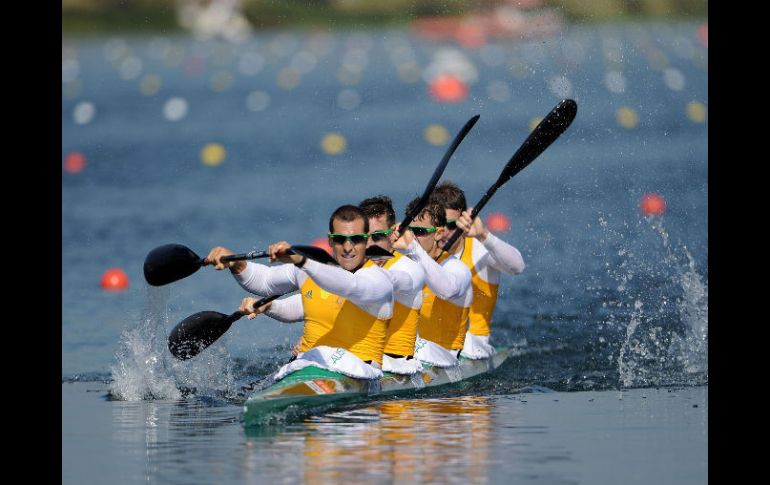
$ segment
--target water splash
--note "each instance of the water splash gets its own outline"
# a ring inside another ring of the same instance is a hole
[[[621,297],[609,304],[619,309],[605,323],[618,323],[618,316],[628,319],[617,359],[620,387],[632,387],[658,385],[690,385],[708,383],[707,351],[708,339],[708,289],[696,267],[694,259],[686,247],[672,245],[661,218],[646,218],[648,223],[660,240],[665,251],[664,258],[640,257],[623,243],[618,255],[623,261],[608,272],[618,283],[615,295]],[[633,279],[640,280],[630,284]]]
[[[168,306],[170,291],[167,287],[156,288],[147,286],[147,303],[137,325],[124,331],[121,335],[119,349],[116,354],[116,363],[111,366],[112,382],[110,386],[110,393],[114,399],[130,401],[163,399],[174,400],[183,398],[183,390],[201,395],[212,393],[227,396],[231,394],[234,387],[234,383],[229,356],[224,346],[213,346],[195,358],[187,361],[179,361],[172,356],[167,348]]]
[[[158,337],[165,335],[164,330],[168,322],[168,302],[170,290],[166,288],[147,288],[147,305],[137,326],[126,330],[121,334],[119,350],[116,355],[116,362],[111,368],[113,380],[109,390],[113,397],[121,400],[134,401],[149,399],[180,399],[181,394],[167,366],[163,339]]]

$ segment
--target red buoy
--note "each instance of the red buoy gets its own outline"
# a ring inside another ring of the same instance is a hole
[[[109,268],[102,276],[100,284],[104,290],[114,292],[123,291],[128,288],[128,278],[125,272],[119,268]]]
[[[429,84],[429,91],[431,95],[436,101],[448,103],[453,103],[461,101],[467,96],[468,92],[467,84],[460,79],[450,74],[445,74],[437,77]]]
[[[64,170],[70,173],[77,173],[82,171],[85,167],[86,160],[85,156],[81,153],[77,152],[70,152],[66,157],[63,166]]]
[[[319,238],[312,241],[311,245],[325,250],[330,254],[332,254],[332,250],[328,242],[327,238]]]
[[[508,231],[511,227],[511,223],[509,218],[505,215],[501,213],[497,212],[489,214],[489,215],[484,222],[490,231],[497,233]]]
[[[663,214],[666,209],[666,203],[662,196],[656,193],[647,193],[640,200],[639,206],[642,213],[646,216],[658,216]]]

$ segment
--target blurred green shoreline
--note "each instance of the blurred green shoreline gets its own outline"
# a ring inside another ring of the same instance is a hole
[[[335,0],[241,0],[242,13],[256,30],[278,28],[349,28],[405,25],[420,17],[456,16],[494,7],[502,2],[491,0]],[[171,34],[183,31],[178,18],[178,8],[183,3],[179,0],[62,0],[62,35],[85,35],[109,32],[140,33],[162,33]],[[544,0],[541,7],[560,12],[569,24],[614,21],[654,21],[707,20],[709,3],[705,0]]]

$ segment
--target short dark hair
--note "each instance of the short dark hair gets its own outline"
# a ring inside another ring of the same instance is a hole
[[[366,216],[368,218],[375,218],[382,215],[386,215],[388,227],[395,224],[396,220],[395,212],[392,205],[392,201],[388,196],[382,195],[376,195],[378,196],[367,198],[359,203],[359,207]]]
[[[428,202],[423,208],[415,217],[419,217],[424,214],[426,214],[431,217],[431,220],[434,226],[438,227],[442,227],[446,225],[446,214],[444,208],[434,200],[430,199]],[[405,210],[405,214],[410,213],[417,205],[421,199],[421,197],[417,197],[410,201]]]
[[[433,189],[431,197],[446,209],[451,209],[461,211],[461,212],[467,210],[467,204],[464,192],[454,183],[450,181],[444,181]]]
[[[341,206],[334,211],[329,220],[329,232],[334,233],[333,223],[335,219],[345,222],[350,222],[360,218],[364,221],[364,232],[369,233],[369,226],[368,219],[362,210],[356,206],[348,204]]]

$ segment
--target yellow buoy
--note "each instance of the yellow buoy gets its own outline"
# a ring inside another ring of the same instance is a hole
[[[217,143],[208,143],[201,151],[201,159],[204,164],[211,166],[215,166],[221,164],[224,160],[226,156],[226,152],[224,148],[221,144]]]
[[[623,127],[629,129],[635,128],[639,121],[637,113],[631,108],[625,106],[618,109],[616,113],[616,117],[619,124]]]
[[[528,126],[529,126],[530,132],[534,130],[538,124],[542,121],[543,117],[536,116],[531,119]]]
[[[442,145],[446,144],[449,138],[449,133],[447,129],[443,126],[439,124],[431,124],[425,129],[424,133],[424,137],[427,142],[433,145]]]
[[[341,135],[337,133],[329,133],[324,136],[321,142],[321,148],[324,152],[328,154],[335,155],[342,153],[346,148],[347,143],[345,138]]]
[[[697,101],[691,101],[687,106],[686,110],[688,119],[695,123],[704,123],[707,115],[707,111],[705,105]]]

